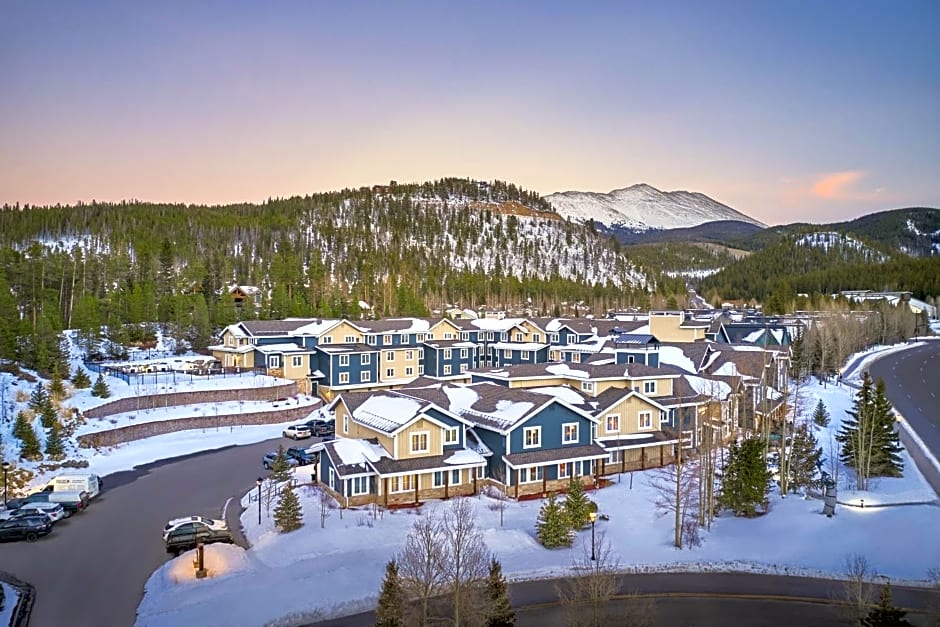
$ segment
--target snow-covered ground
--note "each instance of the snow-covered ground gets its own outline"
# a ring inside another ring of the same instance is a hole
[[[841,572],[844,559],[854,552],[866,555],[878,573],[900,580],[923,580],[940,562],[940,546],[935,531],[940,525],[940,506],[907,504],[936,498],[906,454],[904,478],[874,480],[872,490],[863,494],[840,491],[840,502],[865,497],[866,504],[895,503],[892,507],[864,508],[839,506],[833,519],[822,515],[822,502],[792,495],[784,499],[773,493],[770,513],[755,519],[734,518],[726,514],[717,519],[700,547],[681,551],[673,548],[671,520],[657,517],[653,505],[654,493],[648,483],[651,471],[623,475],[619,483],[590,494],[610,520],[598,523],[597,531],[607,537],[623,570],[734,570],[832,576]],[[387,511],[375,520],[368,510],[333,511],[321,529],[316,492],[307,485],[298,490],[305,516],[305,527],[287,535],[274,531],[270,513],[263,509],[261,526],[257,521],[257,502],[248,502],[241,521],[252,547],[241,560],[232,557],[233,547],[221,549],[226,555],[207,554],[208,569],[225,571],[206,580],[195,580],[185,571],[191,571],[191,553],[171,561],[153,573],[138,611],[138,626],[153,627],[184,624],[217,625],[261,625],[292,616],[277,624],[287,625],[369,609],[374,605],[386,562],[399,551],[415,517],[448,505],[434,500],[418,510]],[[500,526],[496,502],[485,496],[471,497],[486,541],[511,579],[528,579],[567,574],[591,535],[583,531],[571,549],[546,550],[535,541],[535,524],[540,501],[510,502],[505,512],[505,524]],[[846,386],[813,384],[804,387],[806,415],[821,398],[831,414],[831,428],[815,430],[826,456],[830,432],[836,431],[846,409],[850,407],[854,390]],[[852,478],[844,468],[840,469],[840,488],[849,485]],[[301,468],[297,480],[307,481]]]

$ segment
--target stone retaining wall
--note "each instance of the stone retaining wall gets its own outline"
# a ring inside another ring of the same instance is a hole
[[[276,386],[253,388],[240,388],[169,393],[137,397],[121,398],[89,409],[82,413],[88,418],[101,418],[125,412],[133,412],[163,407],[218,402],[241,401],[254,401],[275,400],[279,398],[286,398],[297,394],[296,382]]]
[[[274,424],[298,420],[306,417],[320,405],[295,406],[270,411],[212,416],[199,416],[141,423],[90,434],[78,435],[78,442],[80,447],[93,447],[110,446],[159,435],[181,431],[202,429],[215,430],[219,428],[250,425]]]

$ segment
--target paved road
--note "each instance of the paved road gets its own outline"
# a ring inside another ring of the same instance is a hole
[[[655,573],[623,575],[620,579],[619,595],[637,595],[654,598],[653,617],[656,625],[666,626],[785,625],[838,625],[841,617],[835,602],[843,597],[843,583],[835,580],[742,573]],[[556,580],[540,580],[510,584],[512,604],[516,607],[520,626],[565,625],[567,609],[557,604]],[[936,590],[892,586],[892,597],[896,605],[920,612],[940,606],[940,594]],[[370,612],[316,624],[319,627],[364,627],[374,625],[374,614]],[[624,607],[629,601],[620,600],[613,603],[614,608]]]
[[[263,453],[276,448],[278,444],[293,445],[292,441],[280,438],[260,443],[205,452],[152,464],[105,477],[105,491],[90,504],[89,510],[57,524],[52,534],[32,544],[20,542],[0,544],[0,567],[35,586],[37,592],[30,627],[128,627],[134,624],[146,579],[168,558],[161,540],[162,527],[170,518],[193,514],[219,517],[225,502],[230,496],[240,497],[263,472],[260,463]]]
[[[887,395],[896,409],[932,452],[935,458],[940,460],[940,341],[928,341],[925,345],[886,355],[869,366],[869,372],[876,381],[879,377],[885,381]],[[926,461],[917,448],[907,441],[902,429],[902,440],[936,493],[940,496],[940,474],[936,467]]]

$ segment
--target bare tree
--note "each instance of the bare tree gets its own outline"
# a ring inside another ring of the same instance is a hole
[[[495,486],[488,486],[485,492],[487,496],[491,498],[494,501],[488,505],[488,509],[499,512],[500,522],[500,527],[504,526],[504,516],[510,500],[508,496],[505,492],[505,488],[499,488]]]
[[[840,599],[834,599],[842,604],[847,619],[860,626],[863,620],[869,613],[874,597],[874,589],[872,583],[876,573],[865,556],[858,554],[851,554],[843,562],[843,573],[844,580]]]
[[[655,493],[654,504],[658,515],[663,516],[671,513],[674,518],[674,545],[678,548],[682,548],[686,523],[691,520],[697,525],[698,521],[698,482],[699,478],[698,463],[694,460],[683,460],[681,451],[682,445],[681,439],[677,446],[676,463],[671,465],[653,470],[648,483]]]
[[[489,571],[491,555],[475,522],[473,499],[458,497],[453,500],[449,509],[445,511],[442,522],[443,530],[443,558],[441,562],[446,589],[452,598],[453,606],[453,624],[458,627],[465,622],[471,609],[485,610],[484,604],[480,602],[485,581]]]
[[[445,542],[443,528],[438,519],[432,511],[426,515],[419,517],[413,524],[402,551],[398,558],[399,572],[406,598],[413,599],[416,603],[413,609],[417,615],[408,624],[428,625],[431,618],[431,600],[443,591],[446,579],[442,561],[445,550]]]
[[[327,491],[321,488],[317,488],[318,493],[317,497],[319,509],[321,528],[325,528],[326,520],[330,517],[335,506],[335,500]]]

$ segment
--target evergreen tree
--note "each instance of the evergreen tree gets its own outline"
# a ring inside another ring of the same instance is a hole
[[[816,437],[806,424],[802,423],[797,428],[792,441],[790,456],[790,488],[795,492],[811,487],[815,484],[815,478],[818,471],[822,454],[822,449],[818,447]]]
[[[284,482],[289,480],[291,476],[290,471],[291,467],[283,445],[278,448],[277,454],[271,463],[270,479],[278,483]]]
[[[873,456],[871,470],[871,476],[880,477],[901,477],[903,469],[903,461],[901,457],[902,448],[899,439],[896,420],[891,403],[887,398],[884,381],[879,379],[875,387],[872,411],[878,445]]]
[[[891,406],[885,395],[883,380],[875,387],[867,372],[863,376],[862,385],[855,397],[852,410],[846,411],[848,415],[835,438],[842,444],[841,461],[855,470],[857,490],[868,490],[868,479],[873,476],[900,476],[903,466],[900,456],[901,447]]]
[[[276,526],[280,528],[282,532],[289,532],[300,528],[303,524],[302,509],[298,498],[293,489],[293,486],[289,481],[284,487],[281,492],[278,503],[274,511],[274,521]]]
[[[28,402],[28,407],[38,414],[49,404],[49,396],[45,387],[42,383],[37,383],[37,384],[32,393]]]
[[[882,588],[879,604],[872,609],[866,617],[862,618],[861,623],[862,627],[913,627],[912,623],[905,619],[906,611],[894,605],[891,597],[890,584],[885,584]]]
[[[24,459],[33,460],[41,458],[40,444],[30,420],[24,412],[19,412],[14,427],[14,434],[21,442],[20,458]]]
[[[90,378],[85,370],[80,366],[78,366],[72,378],[72,385],[77,389],[85,389],[91,386]]]
[[[57,366],[53,371],[52,378],[49,387],[49,394],[52,400],[61,401],[65,395],[65,389],[63,383],[62,377]]]
[[[384,577],[376,611],[376,620],[375,627],[404,627],[405,623],[404,618],[403,591],[396,560],[392,559],[386,565],[386,573]]]
[[[582,529],[589,523],[590,517],[590,502],[586,494],[579,478],[571,477],[569,483],[568,492],[564,506],[564,512],[567,522],[571,529]]]
[[[99,373],[98,377],[92,389],[92,395],[96,397],[102,398],[106,398],[110,397],[110,390],[104,379],[103,374]]]
[[[40,412],[41,423],[44,429],[49,429],[58,419],[58,412],[50,401]]]
[[[513,627],[516,622],[515,613],[510,604],[507,583],[501,571],[501,564],[496,558],[492,558],[486,584],[486,592],[489,603],[484,622],[485,627]]]
[[[822,399],[820,399],[816,406],[812,417],[814,424],[820,427],[828,427],[830,423],[830,415]]]
[[[64,446],[59,421],[55,420],[52,424],[46,440],[45,452],[48,457],[52,459],[59,459],[64,457]]]
[[[719,501],[722,507],[732,510],[736,515],[750,517],[757,515],[758,507],[764,507],[771,477],[764,456],[764,441],[755,437],[746,440],[740,444],[734,441],[731,443],[722,482],[722,488]]]
[[[541,507],[536,524],[538,541],[547,548],[556,548],[572,545],[572,538],[563,509],[558,504],[555,497],[552,493]]]

